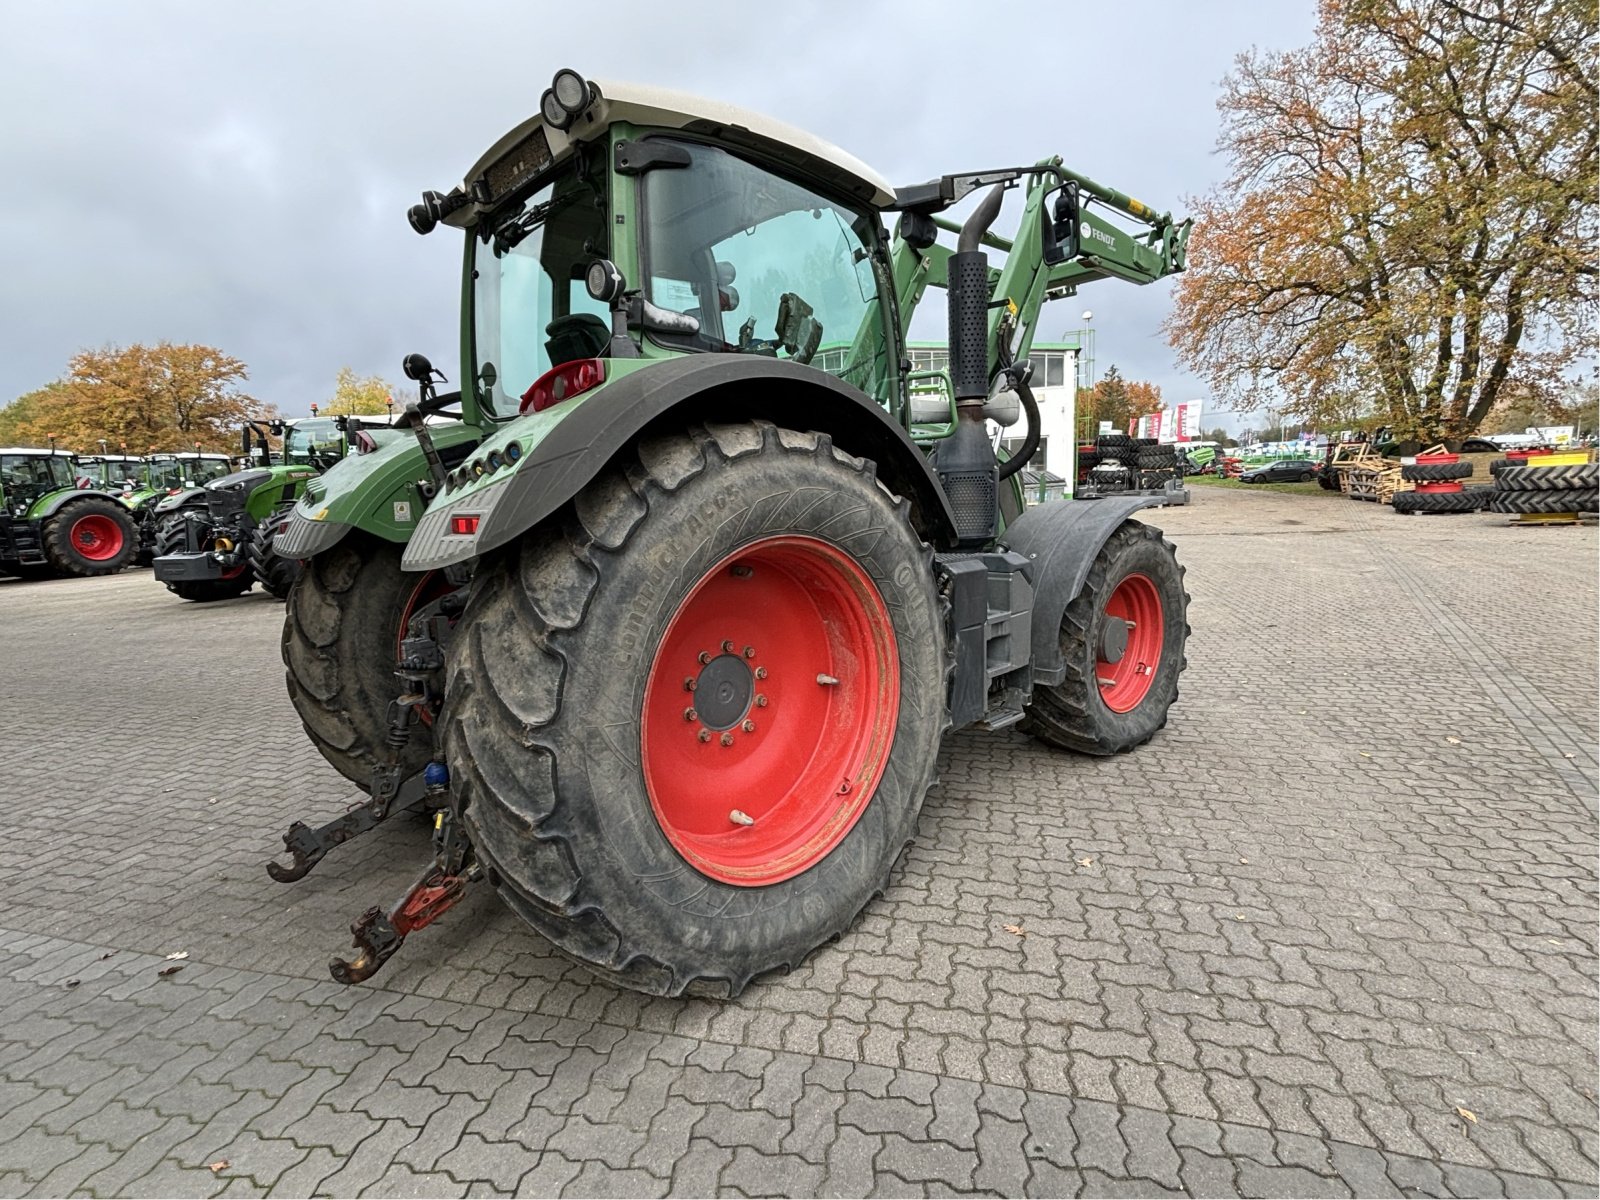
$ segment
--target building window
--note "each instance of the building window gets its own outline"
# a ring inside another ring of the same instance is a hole
[[[1065,355],[1059,352],[1037,352],[1030,356],[1034,369],[1034,386],[1055,388],[1065,386]]]

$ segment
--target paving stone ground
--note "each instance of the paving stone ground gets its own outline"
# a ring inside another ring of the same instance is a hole
[[[912,846],[887,892],[841,942],[732,1002],[651,999],[607,987],[558,957],[484,893],[416,936],[370,985],[340,989],[324,970],[360,910],[395,897],[427,855],[425,829],[403,820],[337,852],[302,883],[278,886],[260,870],[291,819],[332,816],[355,797],[306,742],[284,694],[276,649],[282,606],[260,595],[206,607],[178,602],[142,571],[92,581],[0,582],[0,645],[7,716],[0,766],[10,830],[0,847],[0,1194],[37,1195],[1075,1195],[1596,1195],[1597,1154],[1596,530],[1518,529],[1486,516],[1408,518],[1334,497],[1202,491],[1192,507],[1155,513],[1187,564],[1193,632],[1182,696],[1168,729],[1140,752],[1106,761],[1064,756],[1016,735],[953,735]]]

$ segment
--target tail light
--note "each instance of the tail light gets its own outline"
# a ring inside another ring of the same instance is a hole
[[[553,368],[535,381],[523,395],[519,412],[540,411],[600,385],[606,379],[604,360],[591,358],[575,360]]]

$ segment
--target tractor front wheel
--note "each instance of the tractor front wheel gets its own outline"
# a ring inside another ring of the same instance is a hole
[[[1186,668],[1187,596],[1174,550],[1156,529],[1131,519],[1120,526],[1101,549],[1078,596],[1067,606],[1059,632],[1067,675],[1060,685],[1036,688],[1022,729],[1053,746],[1094,755],[1124,753],[1146,742],[1166,724],[1168,712],[1178,695],[1178,675]]]
[[[363,790],[370,790],[373,767],[387,756],[388,711],[402,688],[395,674],[407,625],[415,612],[452,589],[440,572],[408,573],[401,569],[403,546],[353,532],[336,545],[309,560],[288,596],[281,646],[289,695],[310,739],[329,764]],[[430,724],[415,724],[399,757],[402,780],[422,770],[433,755],[434,738]]]
[[[908,505],[878,484],[871,464],[835,450],[827,437],[759,423],[709,427],[647,441],[579,493],[565,518],[549,522],[482,562],[449,655],[443,734],[456,802],[490,881],[510,907],[566,954],[613,983],[654,994],[737,994],[755,975],[791,967],[846,929],[885,881],[914,832],[945,726],[945,640],[929,550],[910,524]]]
[[[301,565],[298,560],[282,558],[273,549],[273,541],[288,519],[288,513],[275,513],[256,526],[252,532],[246,551],[251,573],[267,592],[278,599],[286,599],[301,573]]]
[[[41,536],[44,553],[54,571],[63,575],[94,576],[111,574],[121,570],[131,562],[138,550],[140,538],[138,529],[128,509],[113,500],[90,496],[68,502],[43,522]]]

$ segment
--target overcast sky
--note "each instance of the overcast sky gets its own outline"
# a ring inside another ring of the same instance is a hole
[[[533,111],[556,68],[694,91],[772,115],[841,145],[900,185],[951,171],[1013,165],[1058,152],[1076,171],[1174,212],[1224,172],[1215,153],[1217,84],[1241,49],[1301,46],[1313,33],[1314,0],[1002,3],[676,4],[413,3],[407,0],[356,3],[0,0],[0,405],[59,376],[80,347],[164,340],[213,344],[250,365],[249,390],[292,416],[327,398],[341,365],[399,382],[402,354],[420,349],[456,378],[459,234],[443,229],[424,239],[409,231],[404,212],[424,187],[446,190],[495,138]],[[1040,340],[1080,326],[1084,309],[1093,309],[1097,367],[1159,382],[1169,403],[1205,396],[1199,382],[1179,370],[1159,331],[1170,288],[1103,281],[1046,309]]]

